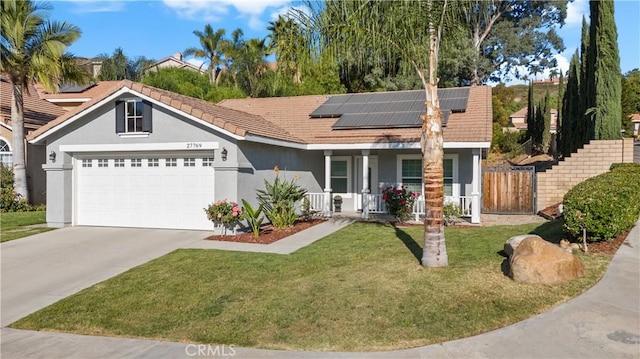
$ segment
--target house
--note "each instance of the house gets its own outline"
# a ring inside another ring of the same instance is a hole
[[[384,187],[405,184],[415,191],[422,193],[422,171],[420,145],[420,114],[424,105],[424,90],[365,94],[327,95],[274,98],[226,100],[218,105],[129,81],[120,81],[106,85],[98,96],[33,132],[28,138],[32,144],[46,147],[46,153],[54,154],[43,167],[47,175],[47,222],[49,226],[88,225],[212,230],[213,226],[206,218],[203,208],[215,200],[246,200],[255,203],[256,191],[264,188],[264,180],[275,179],[274,166],[280,167],[279,176],[296,180],[299,185],[307,189],[314,209],[329,215],[331,196],[339,193],[343,198],[343,211],[363,210],[361,215],[384,210],[380,194]],[[479,223],[481,190],[480,182],[481,160],[490,146],[492,115],[490,86],[440,90],[446,120],[444,177],[447,200],[459,203],[474,223]],[[419,201],[415,209],[417,213],[424,210]]]
[[[55,92],[48,91],[40,84],[36,84],[35,87],[40,98],[49,102],[67,111],[72,110],[84,103],[99,95],[103,92],[103,88],[108,86],[115,81],[102,81],[98,82],[93,82],[83,85],[66,84],[62,86]]]
[[[640,135],[640,114],[631,114],[633,115],[629,115],[629,117],[633,126],[633,137],[638,138]]]
[[[24,114],[24,130],[25,136],[65,113],[63,109],[40,98],[33,86],[23,92]],[[13,133],[11,121],[11,102],[13,87],[8,76],[2,75],[0,79],[0,163],[6,166],[13,166]],[[35,204],[45,203],[45,175],[41,165],[45,163],[45,154],[43,146],[34,146],[27,143],[25,148],[26,156],[27,185],[30,195],[30,201]]]
[[[157,71],[162,68],[183,68],[199,72],[204,74],[207,73],[206,68],[196,66],[188,62],[184,61],[181,52],[177,52],[171,56],[166,57],[161,59],[148,67],[144,72],[153,71]]]

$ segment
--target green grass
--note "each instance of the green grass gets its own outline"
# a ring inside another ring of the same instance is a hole
[[[210,250],[178,250],[83,291],[14,323],[13,328],[60,331],[96,335],[154,338],[164,340],[281,349],[340,351],[386,350],[419,346],[475,335],[514,323],[546,310],[583,292],[601,278],[610,260],[608,256],[580,256],[586,268],[586,277],[558,286],[516,284],[503,273],[503,243],[511,236],[532,231],[543,232],[558,241],[562,229],[559,222],[540,226],[530,225],[445,229],[450,265],[446,268],[426,269],[419,266],[422,226],[396,228],[380,224],[357,223],[290,255],[247,253]]]
[[[33,225],[46,223],[46,211],[34,211],[32,212],[16,212],[0,213],[0,242],[4,242],[28,236],[51,230],[54,228],[40,227],[29,227]]]

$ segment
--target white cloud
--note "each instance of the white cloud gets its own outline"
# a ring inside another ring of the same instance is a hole
[[[164,4],[177,12],[180,17],[191,19],[195,19],[209,21],[218,21],[222,20],[224,16],[228,14],[231,8],[235,8],[241,18],[248,18],[248,26],[253,29],[262,29],[265,25],[260,18],[268,8],[277,7],[281,7],[289,3],[291,0],[163,0]]]
[[[271,12],[269,17],[271,21],[275,21],[277,20],[279,16],[287,17],[292,11],[301,12],[307,15],[307,16],[311,14],[310,9],[306,6],[291,6],[287,5],[278,8]]]
[[[567,16],[565,20],[566,25],[570,26],[575,25],[580,25],[582,22],[583,14],[588,20],[589,9],[589,5],[587,0],[576,0],[567,4]]]
[[[200,59],[196,58],[191,58],[187,60],[186,61],[186,62],[198,67],[202,66],[204,63],[204,61]]]
[[[71,11],[77,13],[85,13],[108,12],[119,12],[124,10],[125,6],[125,1],[105,1],[83,0],[62,0],[75,4]]]

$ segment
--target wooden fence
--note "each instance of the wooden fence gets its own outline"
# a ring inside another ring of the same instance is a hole
[[[535,213],[535,168],[532,166],[524,166],[520,167],[493,167],[483,168],[482,177],[483,193],[482,206],[482,213],[511,214],[530,214]]]

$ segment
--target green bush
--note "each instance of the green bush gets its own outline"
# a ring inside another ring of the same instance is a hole
[[[296,184],[294,179],[290,181],[286,180],[281,180],[277,173],[279,171],[276,165],[276,177],[272,184],[265,179],[265,190],[258,190],[258,200],[263,209],[266,216],[275,228],[284,228],[291,227],[297,218],[295,210],[296,202],[302,200],[307,191]]]
[[[251,228],[253,233],[255,237],[258,237],[262,223],[264,219],[264,216],[262,216],[263,207],[261,204],[256,210],[244,199],[242,199],[243,209],[243,217],[247,222]]]
[[[460,205],[456,203],[449,202],[444,205],[443,209],[443,213],[445,221],[445,225],[449,225],[455,223],[462,215],[462,209]]]
[[[580,237],[585,227],[589,241],[609,240],[629,229],[634,225],[640,215],[640,165],[634,164],[616,164],[611,167],[611,171],[589,179],[575,186],[564,196],[564,208],[565,230],[575,237]]]
[[[20,194],[16,193],[14,189],[14,177],[13,170],[9,167],[0,164],[0,212],[22,212],[34,210],[34,208],[25,200],[21,198]]]

